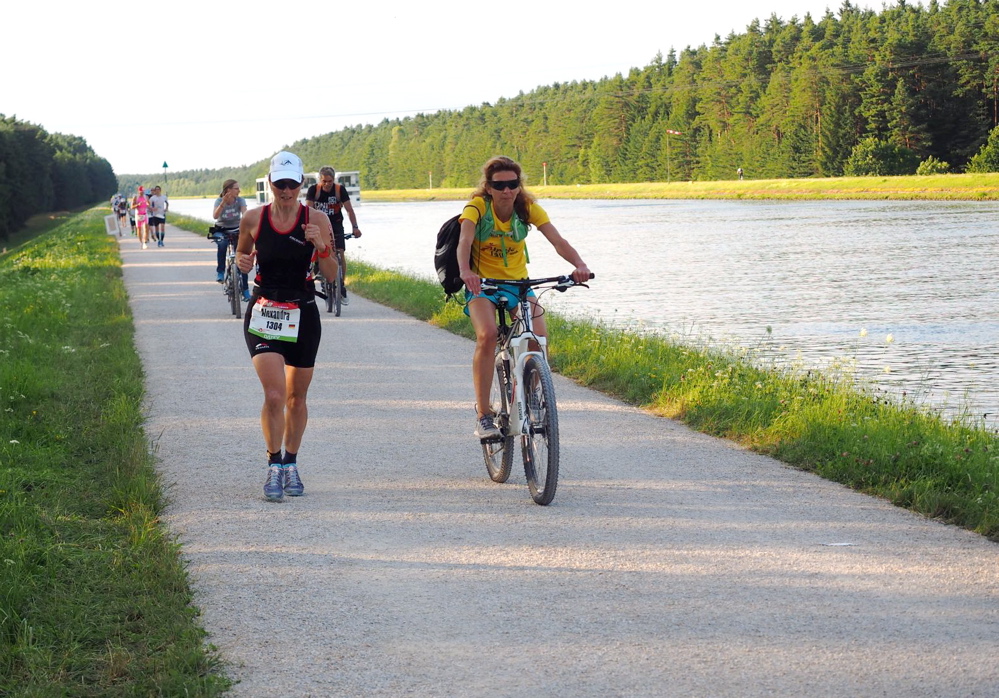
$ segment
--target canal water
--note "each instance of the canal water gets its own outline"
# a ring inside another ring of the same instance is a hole
[[[993,427],[999,426],[999,204],[978,202],[758,201],[584,201],[542,200],[558,230],[577,248],[597,276],[589,288],[545,296],[545,304],[565,314],[584,316],[630,330],[664,332],[691,344],[762,350],[769,361],[828,369],[840,365],[855,366],[856,375],[887,390]],[[364,237],[347,243],[349,257],[435,279],[432,259],[436,234],[442,222],[460,210],[463,202],[365,203],[355,208]],[[545,277],[570,271],[539,233],[528,239],[532,274]],[[171,210],[209,220],[211,200],[172,200]]]

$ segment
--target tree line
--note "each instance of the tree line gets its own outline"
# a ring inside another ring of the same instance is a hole
[[[848,0],[816,21],[810,15],[785,21],[775,16],[705,45],[657,56],[646,67],[600,80],[552,84],[491,104],[360,125],[294,143],[288,148],[300,155],[311,170],[326,164],[362,171],[362,187],[384,189],[473,186],[482,163],[494,154],[503,153],[521,161],[537,185],[544,176],[550,184],[733,179],[739,167],[751,178],[780,178],[879,175],[999,170],[999,0],[952,0],[943,5],[933,0],[925,7],[902,1],[878,11],[855,8]],[[265,161],[236,173],[232,170],[180,173],[187,191],[173,193],[192,193],[208,180],[214,185],[229,175],[248,183],[267,172]]]
[[[98,157],[84,139],[76,136],[47,132],[39,126],[0,114],[0,241],[19,230],[32,215],[55,210],[68,210],[107,199],[116,191],[117,179],[111,166],[105,159]]]

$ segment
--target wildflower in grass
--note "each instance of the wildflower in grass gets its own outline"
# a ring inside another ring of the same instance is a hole
[[[19,441],[15,439],[11,439],[9,442],[9,443],[13,444],[17,444],[21,443]]]

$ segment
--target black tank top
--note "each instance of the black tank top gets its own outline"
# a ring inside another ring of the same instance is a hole
[[[310,208],[300,205],[294,225],[287,231],[276,230],[271,220],[271,204],[263,207],[255,242],[258,268],[255,282],[261,295],[272,300],[290,300],[303,297],[311,297],[315,288],[307,282],[311,261],[316,248],[305,239],[303,225],[307,222]]]

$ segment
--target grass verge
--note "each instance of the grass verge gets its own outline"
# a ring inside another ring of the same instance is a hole
[[[961,200],[988,201],[999,200],[999,173],[914,176],[813,178],[802,179],[662,182],[542,186],[529,184],[532,193],[543,199],[834,199],[911,200]],[[466,200],[471,192],[471,188],[452,189],[364,190],[364,201],[383,202],[450,200]]]
[[[0,578],[0,696],[54,696],[219,695],[228,685],[198,623],[179,549],[158,520],[164,502],[142,421],[143,378],[115,240],[104,233],[104,207],[73,216],[0,257]]]
[[[782,368],[746,351],[723,352],[700,349],[659,336],[637,335],[548,313],[548,323],[553,340],[551,362],[556,371],[586,385],[666,417],[678,419],[703,432],[735,440],[746,447],[933,518],[960,525],[999,542],[999,436],[963,420],[949,420],[913,404],[898,404],[876,388],[867,388],[844,375],[830,376],[800,368]],[[456,303],[445,303],[438,284],[353,261],[348,278],[351,291],[472,339],[470,324]]]

